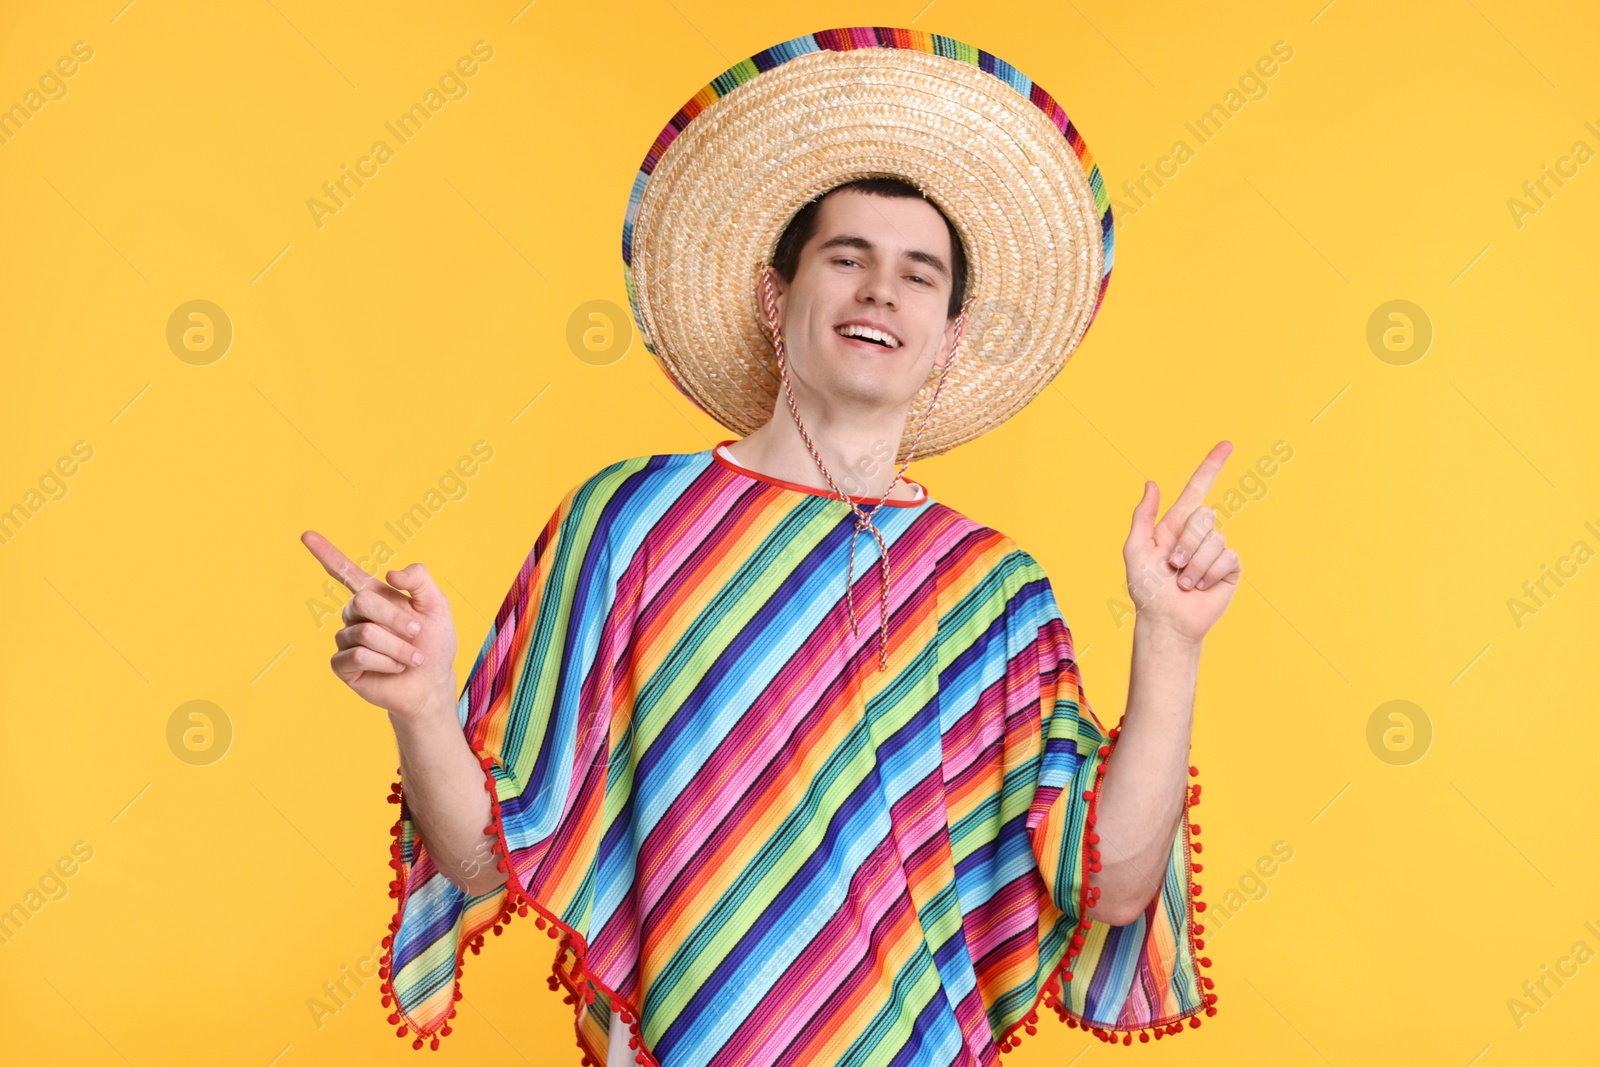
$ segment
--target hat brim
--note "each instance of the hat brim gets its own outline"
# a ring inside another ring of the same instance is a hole
[[[627,292],[642,339],[678,389],[719,424],[743,436],[769,420],[782,382],[756,297],[757,264],[768,261],[787,221],[809,200],[843,182],[891,175],[914,183],[949,217],[966,247],[971,305],[965,338],[916,449],[919,456],[937,455],[983,434],[1018,412],[1058,374],[1087,331],[1103,299],[1112,266],[1113,222],[1098,170],[1077,130],[1052,98],[1003,61],[949,38],[895,29],[861,28],[812,34],[774,47],[727,71],[688,102],[658,138],[637,176],[623,231]],[[912,401],[897,458],[904,460],[939,380],[936,367]]]

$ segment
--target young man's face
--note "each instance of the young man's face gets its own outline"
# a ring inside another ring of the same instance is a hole
[[[840,412],[870,413],[904,410],[929,375],[941,370],[953,338],[954,320],[946,316],[952,287],[950,235],[944,220],[932,205],[920,198],[880,197],[849,189],[829,194],[819,205],[817,230],[802,249],[793,280],[787,284],[774,273],[779,313],[792,382]],[[841,333],[851,324],[871,326],[889,335],[887,345]]]

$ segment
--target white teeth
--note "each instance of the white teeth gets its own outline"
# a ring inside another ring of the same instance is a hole
[[[900,342],[891,335],[883,331],[873,329],[865,326],[851,324],[835,328],[837,332],[843,336],[870,339],[882,342],[888,347],[892,349],[900,347]]]

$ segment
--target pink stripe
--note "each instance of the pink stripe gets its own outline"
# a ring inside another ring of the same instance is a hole
[[[674,886],[673,881],[707,843],[692,827],[713,827],[746,819],[751,804],[759,801],[785,771],[782,764],[812,749],[827,727],[820,710],[804,717],[794,709],[813,709],[834,677],[815,671],[815,665],[841,658],[836,648],[851,639],[845,627],[819,627],[757,702],[731,730],[708,765],[696,775],[670,804],[640,847],[641,911],[648,916],[670,889],[675,895],[697,891],[700,880]],[[748,752],[746,772],[728,775],[720,787],[713,787],[710,766],[724,763],[729,752],[740,751],[753,735],[758,743]],[[769,694],[788,691],[796,672],[806,672],[810,681],[780,707]],[[698,809],[691,823],[684,825],[685,812]],[[758,768],[763,768],[760,780],[750,780]],[[663,851],[655,847],[661,842],[671,842]],[[865,627],[858,642],[871,635]],[[779,758],[786,749],[793,754]]]
[[[911,857],[923,843],[947,830],[945,806],[934,799],[942,790],[942,775],[935,769],[892,804],[890,811],[895,828],[895,837],[904,856]]]
[[[975,765],[985,768],[992,764],[996,756],[984,751],[1003,736],[1003,727],[992,695],[995,687],[990,685],[979,697],[972,710],[963,715],[945,736],[946,745],[943,763],[952,788],[960,788],[962,780]],[[960,739],[953,746],[948,743],[955,739]]]
[[[707,803],[708,780],[724,762],[714,755],[664,812],[640,847],[638,880],[641,914],[648,915],[655,910],[670,889],[676,894],[697,892],[704,870],[696,870],[691,884],[673,885],[698,852],[726,843],[708,840],[693,830],[719,827],[728,819],[729,809],[737,805],[736,823],[746,817],[750,803],[773,786],[772,769],[767,769],[759,781],[752,782],[747,775],[729,774]],[[795,716],[787,724],[781,722],[783,710],[772,706],[746,713],[719,746],[719,754],[724,751],[746,751],[750,773],[767,768],[784,749],[804,743],[801,736],[814,734],[822,725],[815,717],[808,720]],[[808,708],[816,701],[814,691],[795,700],[791,706]],[[756,745],[748,751],[742,747],[755,735]],[[691,818],[684,814],[692,808],[696,813]]]
[[[869,942],[879,921],[912,906],[890,842],[886,839],[865,858],[848,888],[845,902],[762,997],[767,1004],[801,1005],[818,990],[842,989],[853,993],[868,977],[850,972],[866,966],[874,975],[883,964],[883,956],[894,956],[880,943],[875,952]],[[774,1026],[753,1045],[734,1036],[720,1051],[709,1067],[739,1064],[774,1064],[781,1050],[792,1042],[799,1043],[812,1034],[797,1035],[793,1026]],[[834,1029],[830,1015],[849,1006],[835,1002],[832,1011],[811,1019],[807,1029],[822,1026]],[[880,884],[869,890],[862,884],[876,878]],[[744,1028],[741,1033],[749,1033],[755,1028]],[[814,968],[822,966],[820,975]]]
[[[676,505],[656,525],[658,531],[664,523],[680,531],[661,553],[662,565],[653,567],[643,582],[641,604],[648,604],[681,579],[677,573],[688,558],[703,550],[712,534],[728,522],[728,513],[737,506],[733,503],[743,488],[736,479],[723,479],[705,497],[705,506],[699,507],[687,527],[680,524]],[[721,473],[713,467],[698,477],[702,479],[717,479]],[[728,555],[726,549],[714,546],[711,550],[716,559],[724,559]],[[702,495],[685,493],[685,498]]]
[[[968,949],[974,960],[981,960],[1001,944],[1024,930],[1036,928],[1034,909],[1018,905],[1041,896],[1039,887],[1043,884],[1035,877],[1019,877],[965,916],[963,924],[968,931],[974,931],[987,927],[986,932],[968,937]]]
[[[696,811],[689,826],[710,827],[743,820],[752,802],[772,786],[774,776],[784,774],[782,768],[764,770],[760,780],[751,781],[758,768],[765,768],[789,748],[792,761],[826,731],[817,711],[804,718],[797,709],[814,709],[837,680],[833,672],[816,670],[818,664],[840,664],[851,651],[876,638],[868,619],[863,619],[859,635],[851,637],[846,626],[821,626],[806,636],[804,644],[727,734],[716,753],[673,800],[641,845],[638,873],[641,913],[648,916],[668,893],[695,892],[695,884],[673,886],[680,873],[707,844],[705,838],[686,830],[686,812]],[[936,552],[928,542],[946,542],[940,528],[924,528],[919,535],[907,535],[893,550],[915,559]],[[890,612],[898,618],[920,593],[916,582],[891,583]],[[728,753],[748,751],[743,773],[729,774],[719,786],[713,782],[716,767],[728,760]],[[673,544],[674,553],[687,553],[697,538],[690,537]],[[805,678],[805,684],[793,686],[797,673]],[[658,570],[670,574],[677,566],[665,565]],[[834,610],[840,610],[842,597],[835,597]],[[776,705],[777,694],[784,694],[783,706]],[[735,485],[743,480],[731,475],[730,482]],[[743,748],[754,737],[754,748]],[[863,597],[857,592],[858,612]],[[925,586],[920,596],[931,595]]]

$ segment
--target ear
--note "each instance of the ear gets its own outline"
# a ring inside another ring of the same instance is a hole
[[[778,320],[782,322],[787,285],[781,275],[767,263],[765,274],[770,280],[773,291],[773,302],[776,308]],[[762,317],[762,323],[766,322],[766,305],[762,285],[762,272],[757,271],[755,296],[757,308]]]
[[[941,336],[941,346],[929,374],[935,376],[942,372],[952,354],[955,342],[955,329],[960,315],[947,319],[947,324]]]

